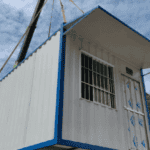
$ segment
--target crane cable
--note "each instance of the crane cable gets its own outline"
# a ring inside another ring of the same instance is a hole
[[[71,2],[84,14],[84,11],[81,10],[73,1],[74,0],[68,0]]]
[[[42,10],[43,6],[44,7],[48,0],[46,0],[46,1],[37,14],[31,23],[32,24],[28,26],[25,32],[21,38],[16,46],[8,58],[5,62],[1,69],[0,70],[0,74],[1,72],[7,63],[10,58],[13,54],[16,49],[26,34],[29,30],[35,20],[39,14]],[[18,65],[17,63],[16,65]]]
[[[63,4],[62,4],[61,0],[59,0],[60,2],[62,12],[64,21],[64,23],[67,23],[65,16]]]
[[[51,19],[50,21],[49,31],[48,38],[50,37],[51,24]],[[54,0],[53,1],[52,7],[51,18],[52,20],[52,16],[54,5]]]
[[[148,73],[147,73],[144,75],[143,76],[150,74],[150,72]]]

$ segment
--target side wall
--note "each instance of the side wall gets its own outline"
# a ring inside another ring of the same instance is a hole
[[[54,138],[54,131],[56,100],[57,77],[58,71],[58,57],[59,49],[60,31],[58,31],[56,35],[52,37],[52,39],[47,41],[45,45],[44,45],[30,56],[26,61],[19,66],[9,75],[0,82],[0,116],[1,120],[0,129],[0,149],[7,150],[9,149],[14,150],[18,149],[43,142]]]
[[[127,150],[126,144],[127,144],[124,124],[125,124],[123,117],[123,100],[121,96],[122,89],[121,88],[121,72],[126,75],[131,76],[126,74],[126,72],[125,68],[128,67],[132,69],[134,73],[132,78],[137,80],[141,82],[140,70],[136,69],[135,67],[120,59],[112,55],[105,50],[99,46],[94,45],[94,43],[89,43],[83,39],[82,45],[79,39],[75,36],[68,35],[66,39],[66,53],[65,70],[64,95],[63,118],[63,124],[62,139],[91,144],[91,145],[95,145],[112,148],[114,149]],[[112,109],[91,103],[85,100],[80,100],[79,87],[79,72],[80,52],[79,48],[101,59],[106,61],[115,66],[114,69],[115,88],[116,100],[117,109]]]

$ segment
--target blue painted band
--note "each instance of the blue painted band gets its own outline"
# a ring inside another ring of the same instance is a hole
[[[149,126],[149,132],[150,130],[150,120],[148,107],[147,103],[146,94],[145,87],[143,74],[143,70],[141,68],[141,74],[142,80],[144,91],[145,103],[146,107],[147,115]]]
[[[54,140],[50,140],[45,142],[40,143],[30,146],[19,149],[17,150],[32,150],[41,148],[51,146],[56,144],[57,142],[57,141],[53,139]]]
[[[57,96],[56,103],[56,107],[55,124],[55,130],[54,137],[58,142],[61,138],[62,140],[62,125],[63,109],[63,99],[64,83],[64,75],[65,59],[65,48],[66,36],[63,36],[64,28],[64,24],[63,22],[61,26],[60,41],[59,55],[58,72],[57,89],[57,93],[56,98]]]
[[[76,142],[68,140],[62,140],[64,139],[60,140],[57,144],[59,144],[69,146],[80,148],[84,149],[97,150],[116,150],[114,149],[113,149],[105,147],[100,146],[92,145],[85,143]]]

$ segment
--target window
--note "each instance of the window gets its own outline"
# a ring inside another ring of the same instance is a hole
[[[86,54],[82,53],[81,54],[81,97],[90,101],[94,101],[98,103],[102,103],[102,104],[110,106],[113,108],[115,108],[115,93],[114,86],[113,71],[113,67],[112,67],[97,60]]]

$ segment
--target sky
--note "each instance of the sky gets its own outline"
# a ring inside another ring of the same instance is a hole
[[[38,0],[0,0],[0,68],[1,68],[17,44],[24,33],[31,20],[34,11]],[[150,10],[149,8],[150,4],[150,0],[74,0],[74,2],[78,6],[85,12],[86,12],[99,5],[112,14],[140,33],[146,37],[146,38],[150,39]],[[36,29],[32,38],[26,57],[45,41],[48,37],[49,28],[52,9],[52,4],[53,0],[48,0],[47,4],[44,7],[39,18]],[[63,21],[62,13],[61,12],[61,8],[59,0],[54,0],[54,6],[52,19],[51,30],[51,35],[58,29]],[[67,22],[68,22],[82,15],[82,12],[74,5],[68,0],[61,0],[64,6],[65,14]],[[18,56],[20,50],[23,43],[22,41],[8,62],[3,70],[0,74],[0,80],[11,71],[16,60]],[[147,93],[150,94],[150,74],[144,77],[146,90]],[[142,70],[144,74],[150,72],[150,68]]]

